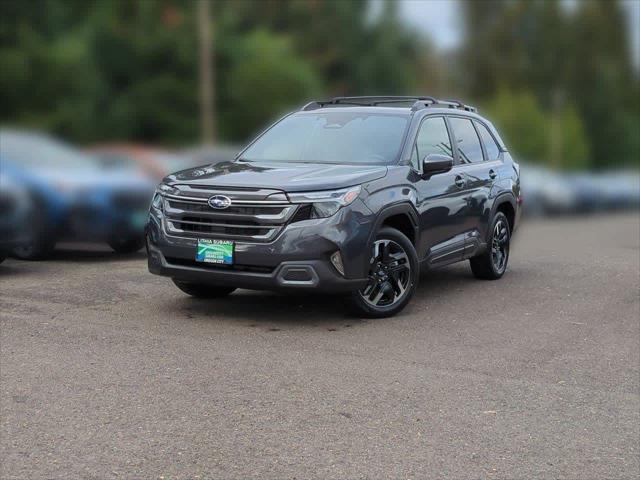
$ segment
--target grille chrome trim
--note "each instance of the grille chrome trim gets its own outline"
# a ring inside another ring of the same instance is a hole
[[[265,243],[274,239],[300,207],[287,201],[275,200],[266,200],[266,196],[287,197],[282,191],[262,189],[234,189],[224,190],[213,187],[207,188],[198,186],[180,189],[181,194],[163,194],[164,227],[169,235],[191,238],[201,238],[210,237],[224,239]],[[208,199],[214,195],[224,195],[230,197],[232,204],[226,209],[213,209],[208,204]],[[199,197],[192,196],[196,190]]]
[[[267,232],[263,234],[246,235],[242,235],[219,232],[213,232],[193,231],[177,228],[172,221],[167,221],[167,229],[170,234],[177,234],[182,237],[191,238],[198,238],[211,237],[219,239],[226,239],[238,241],[248,240],[262,242],[272,239],[279,230],[275,228],[263,228]],[[228,229],[237,228],[226,225],[223,227],[219,227],[209,226],[213,228],[224,228]]]
[[[290,205],[290,202],[286,201],[272,200],[244,200],[232,199],[232,205],[236,204],[251,205]],[[192,201],[206,204],[209,197],[205,198],[191,197],[176,195],[163,194],[163,196],[167,198]],[[212,193],[211,196],[216,195]]]
[[[273,226],[265,225],[255,225],[233,224],[223,223],[205,222],[189,220],[179,219],[181,220],[167,220],[171,223],[176,223],[190,225],[198,225],[214,227],[234,228],[241,229],[265,229],[274,228]]]
[[[199,210],[191,210],[188,208],[189,202],[185,202],[172,200],[165,200],[164,205],[164,211],[173,218],[183,218],[193,216],[205,217],[215,219],[223,218],[233,220],[239,220],[252,221],[262,224],[268,224],[272,222],[286,221],[289,217],[292,209],[296,209],[294,205],[285,206],[278,214],[272,214],[262,213],[258,214],[238,213],[235,211],[233,205],[223,213],[218,210],[210,209],[207,205],[198,203],[197,206],[208,208]],[[180,204],[185,206],[183,208],[172,206],[176,204]],[[265,209],[264,206],[258,206],[255,210]]]

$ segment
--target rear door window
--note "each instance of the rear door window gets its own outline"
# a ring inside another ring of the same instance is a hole
[[[484,161],[482,149],[479,137],[470,119],[454,117],[449,118],[457,144],[461,164],[466,164],[479,163]]]
[[[494,138],[489,131],[486,126],[478,122],[474,122],[476,126],[481,138],[484,145],[487,156],[487,161],[494,161],[498,159],[500,154],[500,149],[496,142]]]

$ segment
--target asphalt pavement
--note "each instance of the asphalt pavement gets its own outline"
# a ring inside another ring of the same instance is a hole
[[[119,256],[102,247],[68,246],[46,262],[5,261],[0,267],[0,479],[168,479],[172,478],[261,479],[430,479],[637,479],[640,472],[640,222],[638,213],[531,222],[516,233],[508,272],[500,282],[475,281],[466,262],[422,275],[418,293],[400,316],[380,321],[347,317],[338,298],[239,291],[224,300],[198,301],[185,296],[166,279],[147,274],[145,255]]]

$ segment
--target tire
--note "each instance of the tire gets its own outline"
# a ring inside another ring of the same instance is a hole
[[[51,255],[57,243],[57,232],[51,221],[47,216],[47,209],[46,204],[42,199],[34,198],[30,206],[28,214],[29,222],[24,225],[23,240],[15,247],[11,251],[11,256],[18,259],[32,261],[48,259]]]
[[[372,318],[381,318],[393,316],[402,310],[409,302],[417,287],[420,267],[416,251],[410,240],[401,232],[393,228],[383,226],[377,234],[371,249],[371,254],[369,278],[370,282],[361,290],[352,292],[347,299],[351,312],[357,315]]]
[[[187,294],[196,298],[208,299],[221,298],[227,296],[237,289],[234,287],[227,287],[185,282],[172,279],[173,283],[182,291]]]
[[[489,235],[487,241],[487,251],[480,255],[470,259],[471,270],[476,278],[487,280],[496,280],[502,277],[506,271],[509,257],[510,243],[511,234],[508,219],[502,212],[497,212],[494,217],[489,230]]]
[[[56,242],[55,238],[47,238],[43,235],[39,233],[30,240],[19,246],[15,247],[12,251],[12,256],[18,259],[32,261],[39,260],[43,260],[49,257],[55,248]]]
[[[111,248],[117,253],[122,254],[131,254],[136,252],[140,250],[145,244],[145,238],[142,236],[138,237],[124,238],[117,238],[111,239],[108,243]]]
[[[6,255],[4,253],[0,253],[0,263],[1,263],[6,259]]]

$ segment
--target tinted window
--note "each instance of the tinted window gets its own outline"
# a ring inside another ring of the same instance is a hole
[[[333,163],[390,164],[395,160],[401,146],[408,120],[406,115],[357,113],[340,111],[326,113],[304,113],[290,115],[278,123],[269,130],[242,154],[242,160],[260,162],[290,162]]]
[[[471,120],[467,119],[452,117],[450,120],[456,139],[461,163],[465,164],[482,162],[484,160],[480,141]]]
[[[452,156],[452,148],[450,139],[444,118],[440,117],[426,118],[421,125],[416,141],[413,154],[413,160],[415,168],[419,170],[420,162],[427,155],[431,153],[443,154]]]
[[[500,154],[500,150],[495,140],[488,130],[486,126],[477,122],[474,122],[476,126],[481,138],[485,148],[487,155],[487,160],[492,161],[497,160]]]

